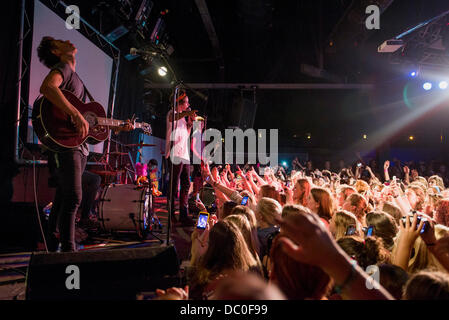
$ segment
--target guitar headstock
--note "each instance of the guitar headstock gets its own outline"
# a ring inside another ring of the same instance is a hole
[[[141,124],[141,129],[142,129],[144,134],[151,136],[152,134],[152,129],[150,124],[143,122]]]

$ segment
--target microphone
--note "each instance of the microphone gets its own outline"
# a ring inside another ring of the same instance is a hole
[[[157,53],[159,52],[153,51],[140,50],[136,48],[131,48],[130,50],[130,54],[134,56],[137,55],[151,55],[155,56],[159,54]]]

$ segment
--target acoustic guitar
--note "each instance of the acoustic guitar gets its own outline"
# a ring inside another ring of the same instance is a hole
[[[123,127],[126,122],[121,120],[111,119],[107,118],[105,110],[99,103],[95,102],[84,103],[73,94],[66,90],[61,90],[63,94],[67,99],[83,116],[89,124],[89,130],[87,136],[81,137],[76,130],[70,117],[59,108],[52,104],[49,100],[44,97],[39,98],[33,105],[32,118],[33,127],[41,143],[49,149],[54,151],[59,152],[75,148],[86,142],[90,144],[97,144],[107,139],[109,135],[109,129]],[[142,129],[145,134],[151,135],[152,131],[150,124],[143,122],[139,123],[133,123],[135,129]]]

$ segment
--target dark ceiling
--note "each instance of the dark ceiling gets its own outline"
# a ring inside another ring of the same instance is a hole
[[[188,0],[153,0],[154,6],[147,21],[146,40],[133,31],[114,42],[126,54],[131,47],[148,48],[148,37],[161,13],[166,24],[166,40],[174,49],[170,62],[178,78],[187,83],[334,83],[376,84],[376,90],[257,90],[254,128],[279,128],[283,145],[308,148],[341,148],[351,144],[355,138],[378,129],[389,118],[380,106],[400,100],[404,83],[404,70],[410,67],[410,61],[420,61],[411,50],[402,52],[393,63],[392,55],[377,53],[377,47],[384,41],[392,38],[408,29],[449,9],[448,0],[296,0],[228,0],[224,1]],[[244,96],[250,100],[254,97],[251,92],[236,90],[199,90],[210,98],[206,103],[194,96],[193,101],[202,112],[210,116],[211,124],[222,129],[232,124],[236,96]],[[70,1],[80,5],[82,16],[105,35],[122,23],[117,14],[117,5],[126,1],[92,1]],[[369,4],[378,4],[381,9],[380,30],[366,30],[364,23],[367,16],[364,11]],[[165,90],[162,94],[154,94],[156,101],[149,104],[163,104],[163,109],[156,107],[152,109],[154,120],[163,119],[168,95]],[[149,84],[162,81],[156,77],[149,75],[144,78],[150,95],[152,91]],[[304,65],[320,69],[320,76],[312,75],[302,69]],[[140,58],[129,63],[137,63],[139,69],[145,69],[149,65]],[[138,5],[141,0],[127,1]],[[314,139],[304,138],[310,134]],[[208,15],[203,11],[207,7]]]

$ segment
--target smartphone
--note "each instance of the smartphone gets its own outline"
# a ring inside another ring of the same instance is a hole
[[[197,224],[197,228],[202,230],[206,229],[207,223],[209,219],[209,213],[205,212],[200,212],[199,215]]]
[[[374,226],[369,226],[366,230],[366,236],[369,237],[373,235]]]
[[[345,233],[346,236],[354,235],[356,232],[356,226],[354,225],[349,225],[347,228],[347,229]]]
[[[249,196],[244,196],[241,202],[241,205],[246,206],[248,201]]]
[[[422,234],[426,232],[428,227],[428,221],[426,220],[420,232],[420,234]],[[418,216],[417,219],[417,228],[420,223],[421,221],[421,216]],[[410,221],[410,225],[411,225],[413,221],[413,217],[411,216],[409,216]],[[405,226],[406,217],[402,217],[402,220]]]
[[[290,187],[291,183],[290,181],[287,181],[286,184],[287,187]]]
[[[200,197],[199,193],[197,193],[196,198],[197,201],[200,201]]]
[[[357,167],[361,167],[362,165],[362,163],[358,163],[357,166]]]

